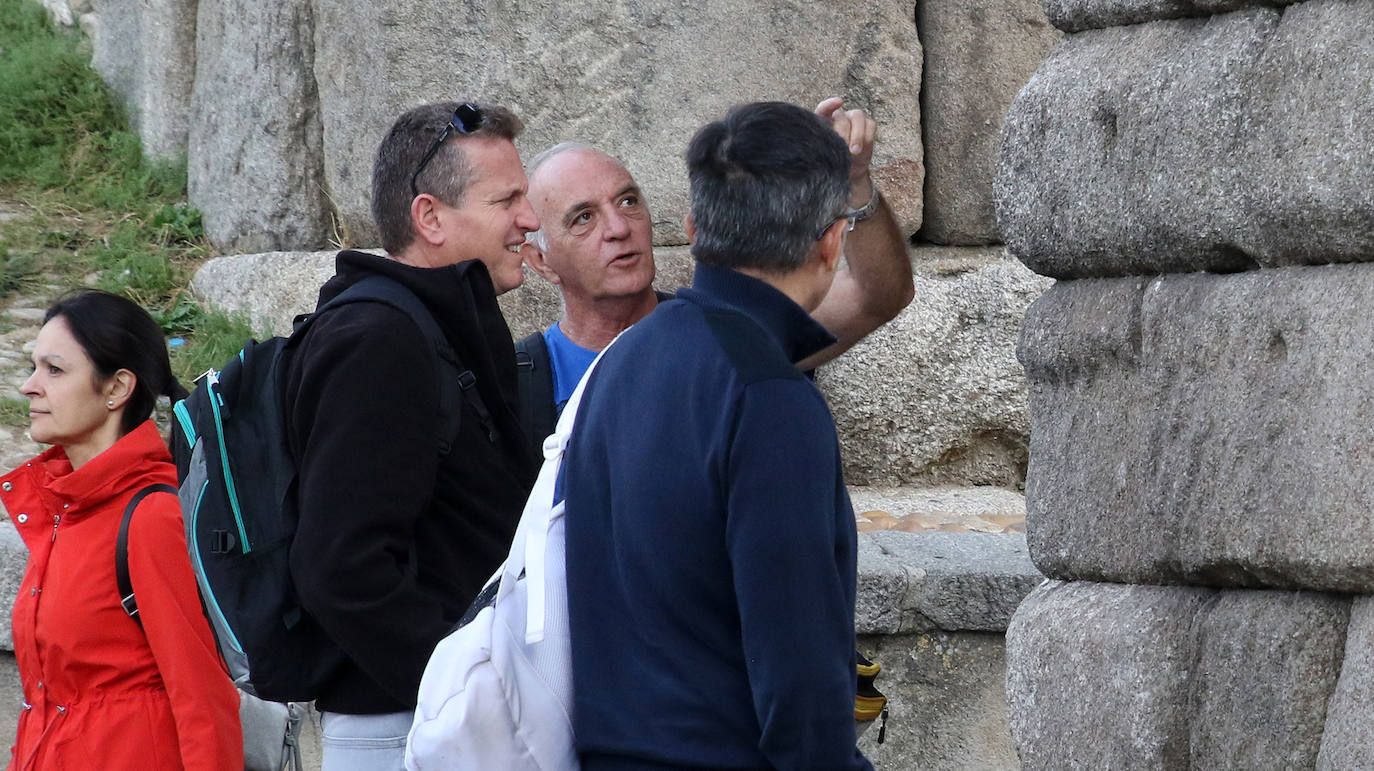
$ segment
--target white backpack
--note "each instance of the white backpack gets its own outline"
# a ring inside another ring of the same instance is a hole
[[[570,718],[572,690],[565,554],[564,502],[553,503],[556,483],[585,385],[605,351],[589,367],[564,408],[555,431],[544,442],[544,463],[521,516],[507,560],[496,572],[456,630],[438,644],[427,665],[419,689],[417,708],[405,751],[405,767],[411,771],[461,771],[468,769],[515,771],[576,771],[578,764]]]

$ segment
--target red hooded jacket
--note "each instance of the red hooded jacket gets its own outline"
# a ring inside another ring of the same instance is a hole
[[[142,628],[120,606],[114,566],[115,539],[124,508],[137,491],[151,484],[176,482],[175,468],[154,424],[149,420],[74,472],[61,447],[53,447],[0,479],[0,497],[31,554],[12,614],[15,651],[26,703],[20,718],[9,771],[99,769],[114,771],[177,769],[239,771],[243,766],[237,693],[224,668],[201,607],[187,549],[179,503],[171,494],[149,494],[135,512],[129,531],[129,572],[138,602]]]

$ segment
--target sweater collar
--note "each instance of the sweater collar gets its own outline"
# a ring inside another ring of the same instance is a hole
[[[703,299],[728,306],[753,319],[775,339],[791,361],[796,363],[835,343],[837,339],[790,298],[780,291],[763,281],[733,270],[697,263],[692,288],[678,291],[680,296]]]

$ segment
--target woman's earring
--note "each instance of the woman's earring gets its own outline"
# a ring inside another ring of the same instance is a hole
[[[113,400],[107,400],[106,404],[109,408],[113,409],[115,406],[115,401]]]

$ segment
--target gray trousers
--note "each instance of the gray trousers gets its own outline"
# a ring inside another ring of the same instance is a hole
[[[322,771],[403,771],[405,741],[413,721],[414,711],[368,715],[356,715],[327,712],[321,712],[322,744]]]

